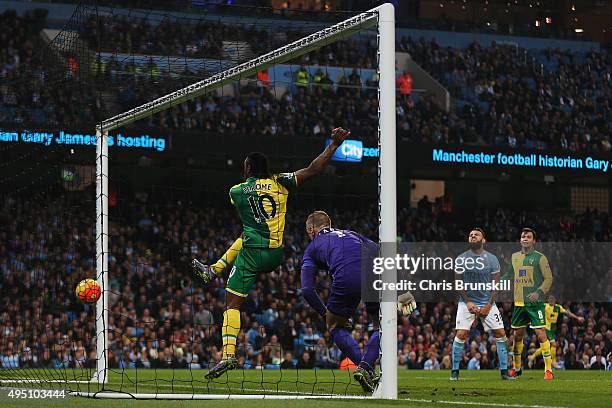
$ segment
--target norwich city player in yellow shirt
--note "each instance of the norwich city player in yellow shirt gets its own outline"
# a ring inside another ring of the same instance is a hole
[[[514,343],[513,347],[514,361],[514,367],[509,374],[517,377],[522,374],[522,362],[523,340],[526,326],[531,327],[535,332],[539,340],[545,365],[544,380],[552,380],[552,360],[550,350],[550,343],[546,336],[546,320],[544,300],[547,293],[552,285],[552,273],[546,256],[540,252],[535,250],[536,234],[534,230],[529,228],[523,228],[520,239],[521,251],[512,254],[511,263],[507,276],[512,276],[514,285],[514,306],[511,327],[514,331]]]
[[[224,314],[222,330],[223,353],[222,360],[207,372],[205,379],[217,378],[227,371],[238,367],[238,362],[235,356],[236,344],[241,325],[240,320],[240,309],[259,274],[274,271],[284,261],[283,237],[288,196],[295,188],[306,180],[322,172],[337,149],[351,133],[346,130],[336,127],[331,134],[331,142],[322,153],[313,160],[309,166],[291,173],[270,174],[266,156],[257,152],[249,154],[244,161],[244,173],[245,181],[230,188],[229,192],[230,200],[236,209],[241,220],[243,229],[242,237],[236,240],[218,262],[212,265],[206,265],[195,259],[192,262],[194,273],[205,285],[221,275],[226,266],[233,265],[226,284],[226,310]]]
[[[550,344],[551,356],[554,364],[556,357],[556,342],[557,322],[560,314],[564,314],[577,321],[581,324],[584,323],[584,317],[580,317],[572,313],[571,311],[564,308],[560,305],[556,303],[556,299],[553,295],[549,295],[545,306],[546,326],[546,334]],[[535,351],[535,353],[529,356],[529,360],[532,364],[543,352],[541,347]]]

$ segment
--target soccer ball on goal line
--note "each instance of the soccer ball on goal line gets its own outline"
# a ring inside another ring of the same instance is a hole
[[[100,298],[101,294],[101,288],[97,281],[89,278],[81,281],[76,287],[75,291],[76,295],[82,302],[87,303],[94,303]]]

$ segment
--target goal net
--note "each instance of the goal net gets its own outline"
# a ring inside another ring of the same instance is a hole
[[[173,13],[105,7],[80,4],[62,30],[43,23],[33,34],[36,53],[14,74],[15,111],[2,121],[3,158],[13,177],[2,183],[2,215],[18,219],[11,224],[17,238],[10,242],[10,255],[0,260],[8,284],[0,288],[9,305],[0,316],[0,326],[10,335],[2,337],[0,384],[65,389],[78,396],[117,398],[169,398],[173,399],[363,397],[365,393],[352,376],[356,363],[335,346],[323,319],[307,304],[300,290],[300,263],[308,239],[303,224],[314,210],[325,210],[338,228],[355,230],[379,242],[396,242],[395,152],[395,41],[393,8],[389,3],[356,16],[345,13],[315,14],[254,9],[247,15],[233,14],[231,9],[204,10],[200,13]],[[335,126],[352,132],[323,173],[291,193],[285,210],[284,245],[281,266],[257,277],[252,289],[246,287],[238,327],[228,335],[224,322],[230,266],[206,286],[192,274],[192,258],[213,265],[242,233],[242,225],[227,195],[231,186],[243,181],[243,159],[253,150],[266,153],[272,173],[288,173],[307,166],[325,147]],[[397,398],[396,299],[390,291],[380,304],[381,322],[378,397]],[[372,317],[361,304],[352,314],[352,326],[346,330],[364,354],[373,331]],[[237,368],[211,380],[204,376],[222,357],[228,336],[235,336]],[[95,304],[81,304],[73,293],[77,283],[84,278],[96,279],[103,293]],[[329,279],[320,273],[318,290],[324,302],[330,291]],[[391,271],[382,278],[395,281]]]

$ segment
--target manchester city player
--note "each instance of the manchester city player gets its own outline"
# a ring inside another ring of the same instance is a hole
[[[366,309],[373,322],[374,331],[371,335],[363,355],[361,355],[358,345],[346,328],[347,321],[353,315],[361,300],[362,268],[365,272],[370,265],[362,265],[362,261],[371,263],[368,257],[362,255],[365,248],[378,248],[374,242],[356,232],[331,228],[331,218],[323,211],[315,211],[307,217],[306,230],[311,242],[304,252],[301,274],[302,293],[307,302],[325,319],[334,341],[343,353],[358,366],[354,373],[354,377],[361,385],[365,392],[373,392],[377,381],[374,368],[379,355],[379,344],[380,338],[378,304],[366,302]],[[326,305],[316,292],[316,277],[320,269],[327,270],[332,279],[332,283]],[[409,314],[417,307],[411,293],[404,293],[398,300],[398,309],[404,314]]]
[[[495,303],[496,291],[476,290],[469,289],[459,291],[460,299],[458,305],[456,319],[456,336],[453,343],[452,360],[452,368],[450,380],[455,381],[459,379],[459,369],[469,331],[477,315],[481,320],[486,331],[492,329],[496,343],[502,380],[514,380],[514,378],[508,375],[508,362],[507,341],[501,315]],[[457,257],[455,270],[456,280],[463,280],[463,283],[482,284],[500,281],[500,265],[496,256],[482,248],[486,241],[484,231],[480,228],[473,228],[469,234],[468,241],[470,249]]]

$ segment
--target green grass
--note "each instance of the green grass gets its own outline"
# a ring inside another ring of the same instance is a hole
[[[555,381],[545,382],[541,371],[528,371],[516,382],[502,382],[497,371],[462,371],[460,382],[448,382],[449,371],[413,371],[399,370],[399,398],[408,401],[359,401],[359,404],[370,406],[408,405],[412,407],[517,407],[609,407],[612,400],[612,372],[573,371],[557,371]],[[298,393],[311,395],[328,394],[351,396],[364,396],[348,371],[326,370],[282,370],[246,371],[238,370],[211,382],[203,381],[203,371],[175,370],[118,370],[110,373],[106,390],[128,393],[238,394],[294,395]],[[100,400],[71,397],[63,399],[36,399],[15,400],[8,397],[9,388],[0,389],[0,406],[5,407],[43,406],[48,407],[75,407],[79,406],[112,408],[129,406],[154,408],[159,407],[170,407],[177,408],[204,404],[225,407],[245,407],[248,403],[258,407],[291,407],[341,408],[353,406],[358,402],[350,399],[337,400],[325,399],[292,401],[274,400],[168,401]],[[71,371],[0,370],[0,379],[5,387],[9,378],[55,378],[80,377]],[[94,392],[98,389],[89,384],[73,384],[71,389]],[[41,388],[65,388],[63,384],[50,385],[25,385],[16,387]],[[81,372],[81,378],[87,378],[89,373]]]

